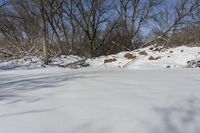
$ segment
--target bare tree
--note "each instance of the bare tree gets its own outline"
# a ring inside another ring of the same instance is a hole
[[[98,34],[100,31],[101,26],[102,26],[109,20],[108,15],[109,17],[109,12],[113,6],[111,6],[112,3],[105,0],[89,0],[91,1],[85,0],[73,0],[69,1],[65,1],[66,5],[67,5],[65,9],[63,9],[65,12],[70,18],[72,23],[74,22],[78,25],[79,25],[84,34],[88,41],[87,43],[88,52],[90,57],[95,55],[97,53],[95,53],[102,45],[102,44],[107,36],[102,35],[101,41],[99,40],[98,35]],[[107,35],[112,30],[114,26],[112,26],[105,34]],[[118,21],[118,19],[115,20]]]
[[[43,56],[44,60],[44,64],[47,65],[49,61],[48,56],[48,32],[47,17],[45,11],[45,2],[44,0],[40,0],[39,2],[40,6],[40,12],[42,17],[43,27],[43,54],[44,58]]]
[[[123,15],[122,19],[123,23],[123,27],[125,31],[129,34],[130,42],[131,40],[130,44],[132,44],[134,48],[138,48],[137,43],[135,43],[137,39],[138,34],[139,34],[144,26],[151,20],[156,17],[157,13],[155,10],[158,7],[162,4],[163,0],[148,0],[144,1],[140,0],[120,0],[120,3],[122,7]]]
[[[74,54],[87,57],[91,57],[119,52],[123,50],[131,50],[146,46],[157,41],[159,43],[163,42],[166,44],[174,44],[178,42],[184,44],[191,42],[191,40],[200,40],[200,34],[199,30],[200,16],[200,0],[174,0],[173,4],[166,0],[84,0],[35,0],[31,1],[21,0],[8,0],[0,6],[0,35],[3,40],[3,47],[15,52],[14,56],[18,57],[30,55],[38,55],[43,57],[45,64],[48,64],[49,57],[64,54]],[[149,34],[143,35],[147,28],[152,35]]]
[[[143,46],[150,44],[152,42],[158,40],[156,39],[161,39],[165,40],[166,44],[170,44],[170,40],[174,39],[174,37],[175,33],[188,26],[189,25],[195,25],[199,20],[198,15],[199,7],[199,1],[197,0],[176,0],[175,4],[169,5],[170,6],[165,6],[163,10],[159,13],[160,15],[156,18],[155,19],[157,23],[157,27],[156,27],[153,29],[159,31],[159,35],[158,35],[153,38],[149,40],[151,41],[146,42]]]

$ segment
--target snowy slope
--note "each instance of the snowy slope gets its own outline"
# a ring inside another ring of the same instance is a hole
[[[107,56],[103,56],[95,59],[92,59],[88,60],[89,64],[91,64],[91,66],[100,67],[98,66],[105,67],[125,67],[131,69],[138,68],[143,69],[162,68],[170,67],[171,68],[181,68],[186,66],[187,65],[187,61],[198,59],[200,59],[200,47],[189,47],[181,46],[181,47],[166,49],[161,49],[161,51],[158,51],[150,50],[151,47],[149,47],[130,52],[122,52],[118,54],[114,55]],[[136,57],[135,59],[131,60],[126,59],[124,56],[126,53],[130,53]],[[111,59],[114,58],[117,60],[110,63],[104,63],[104,60],[107,59]],[[149,60],[149,59],[151,56],[155,58],[158,57],[161,59],[153,60]],[[146,55],[142,55],[138,54],[142,51],[144,51],[148,54]]]
[[[0,70],[12,70],[16,69],[14,70],[19,69],[30,69],[41,68],[42,64],[43,64],[41,59],[40,59],[36,57],[31,56],[29,57],[25,57],[21,59],[16,59],[6,62],[0,62]]]
[[[65,65],[71,63],[76,62],[83,59],[83,58],[73,55],[65,56],[67,55],[62,55],[59,57],[53,58],[51,63],[49,64],[52,65]]]
[[[85,62],[91,66],[89,67],[108,68],[118,67],[120,68],[122,67],[130,69],[144,69],[165,68],[182,68],[186,66],[188,61],[194,60],[196,59],[200,60],[200,47],[189,47],[183,46],[175,48],[166,49],[159,46],[157,47],[150,46],[150,47],[143,48],[138,50],[127,52],[124,51],[114,55],[103,56],[91,59],[89,59]],[[0,70],[24,69],[42,68],[44,66],[42,60],[39,59],[35,57],[23,57],[25,58],[21,59],[12,60],[8,62],[0,62]],[[68,56],[62,55],[62,56],[54,58],[52,58],[50,64],[44,67],[54,67],[65,65],[76,62],[82,60],[83,60],[83,58],[76,56],[72,55]],[[136,58],[132,59],[128,59],[123,56],[128,53],[131,54]],[[105,63],[106,62],[104,61],[108,59],[113,59],[116,61]],[[140,52],[144,52],[147,54],[143,55],[141,55]],[[159,58],[155,60],[150,60],[150,58]]]
[[[167,69],[157,70],[153,69],[149,70],[107,69],[95,69],[88,68],[76,70],[72,70],[59,68],[49,68],[45,69],[1,71],[0,76],[0,133],[200,133],[200,90],[199,86],[200,80],[200,69]]]
[[[47,68],[56,67],[59,65],[65,65],[71,63],[76,62],[82,59],[83,58],[81,58],[77,56],[71,55],[69,56],[63,55],[60,57],[52,58],[51,61],[48,66],[43,65],[43,61],[40,59],[36,57],[31,56],[29,57],[25,57],[21,59],[16,59],[6,62],[0,62],[0,70],[22,70],[27,69],[25,70],[29,69],[44,68],[49,67]]]

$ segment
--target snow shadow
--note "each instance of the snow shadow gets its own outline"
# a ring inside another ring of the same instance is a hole
[[[195,97],[192,97],[187,100],[179,105],[174,106],[170,107],[158,108],[155,109],[156,111],[160,116],[162,124],[162,128],[153,130],[154,131],[150,133],[200,133],[200,99]]]
[[[58,89],[54,87],[57,87],[66,86],[66,82],[72,81],[73,80],[87,78],[91,78],[89,75],[83,76],[77,73],[75,74],[38,74],[18,75],[1,75],[0,78],[0,101],[5,100],[15,99],[16,102],[21,100],[18,99],[24,99],[24,96],[21,95],[22,93],[34,91],[40,89]],[[37,95],[36,98],[28,101],[37,101],[37,99],[39,100],[42,98],[37,98]]]
[[[42,110],[33,110],[21,112],[12,113],[0,115],[0,119],[2,117],[7,117],[19,115],[30,114],[40,113],[45,112],[52,111],[56,109],[44,109]]]

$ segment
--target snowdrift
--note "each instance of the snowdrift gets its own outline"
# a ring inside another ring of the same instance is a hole
[[[165,49],[166,48],[150,46],[145,48],[134,51],[128,52],[122,52],[115,55],[104,56],[97,58],[88,60],[88,63],[92,66],[97,67],[101,66],[108,67],[122,67],[131,69],[140,68],[144,69],[161,68],[180,68],[187,67],[188,62],[192,60],[199,60],[200,58],[200,47],[191,47],[181,46],[181,47]],[[133,59],[129,59],[126,57],[127,53],[133,56]],[[106,63],[104,62],[110,59],[114,60]]]
[[[159,46],[153,45],[155,46],[151,46],[133,51],[127,51],[121,52],[117,54],[99,57],[85,60],[83,58],[76,56],[72,55],[68,56],[63,55],[59,57],[53,58],[48,66],[44,66],[42,60],[36,57],[25,57],[21,59],[12,60],[7,62],[0,62],[0,70],[21,69],[29,69],[45,67],[57,67],[57,66],[61,67],[66,66],[67,68],[69,64],[72,64],[84,60],[86,64],[85,66],[105,68],[110,67],[126,68],[131,69],[145,69],[166,68],[180,68],[189,67],[193,68],[200,67],[199,63],[200,57],[200,47],[188,47],[184,46],[173,48],[166,49],[161,46]],[[79,68],[82,66],[75,67],[71,67],[70,65],[70,68]]]

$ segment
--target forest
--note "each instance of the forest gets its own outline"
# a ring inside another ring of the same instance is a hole
[[[36,56],[42,58],[45,64],[48,64],[50,58],[62,55],[76,55],[87,58],[97,57],[103,55],[115,54],[121,51],[129,51],[133,50],[154,44],[158,44],[167,47],[174,47],[182,45],[193,46],[200,46],[200,0],[30,0],[5,0],[0,2],[0,52],[6,54],[8,59],[12,59],[21,58],[25,56]]]

